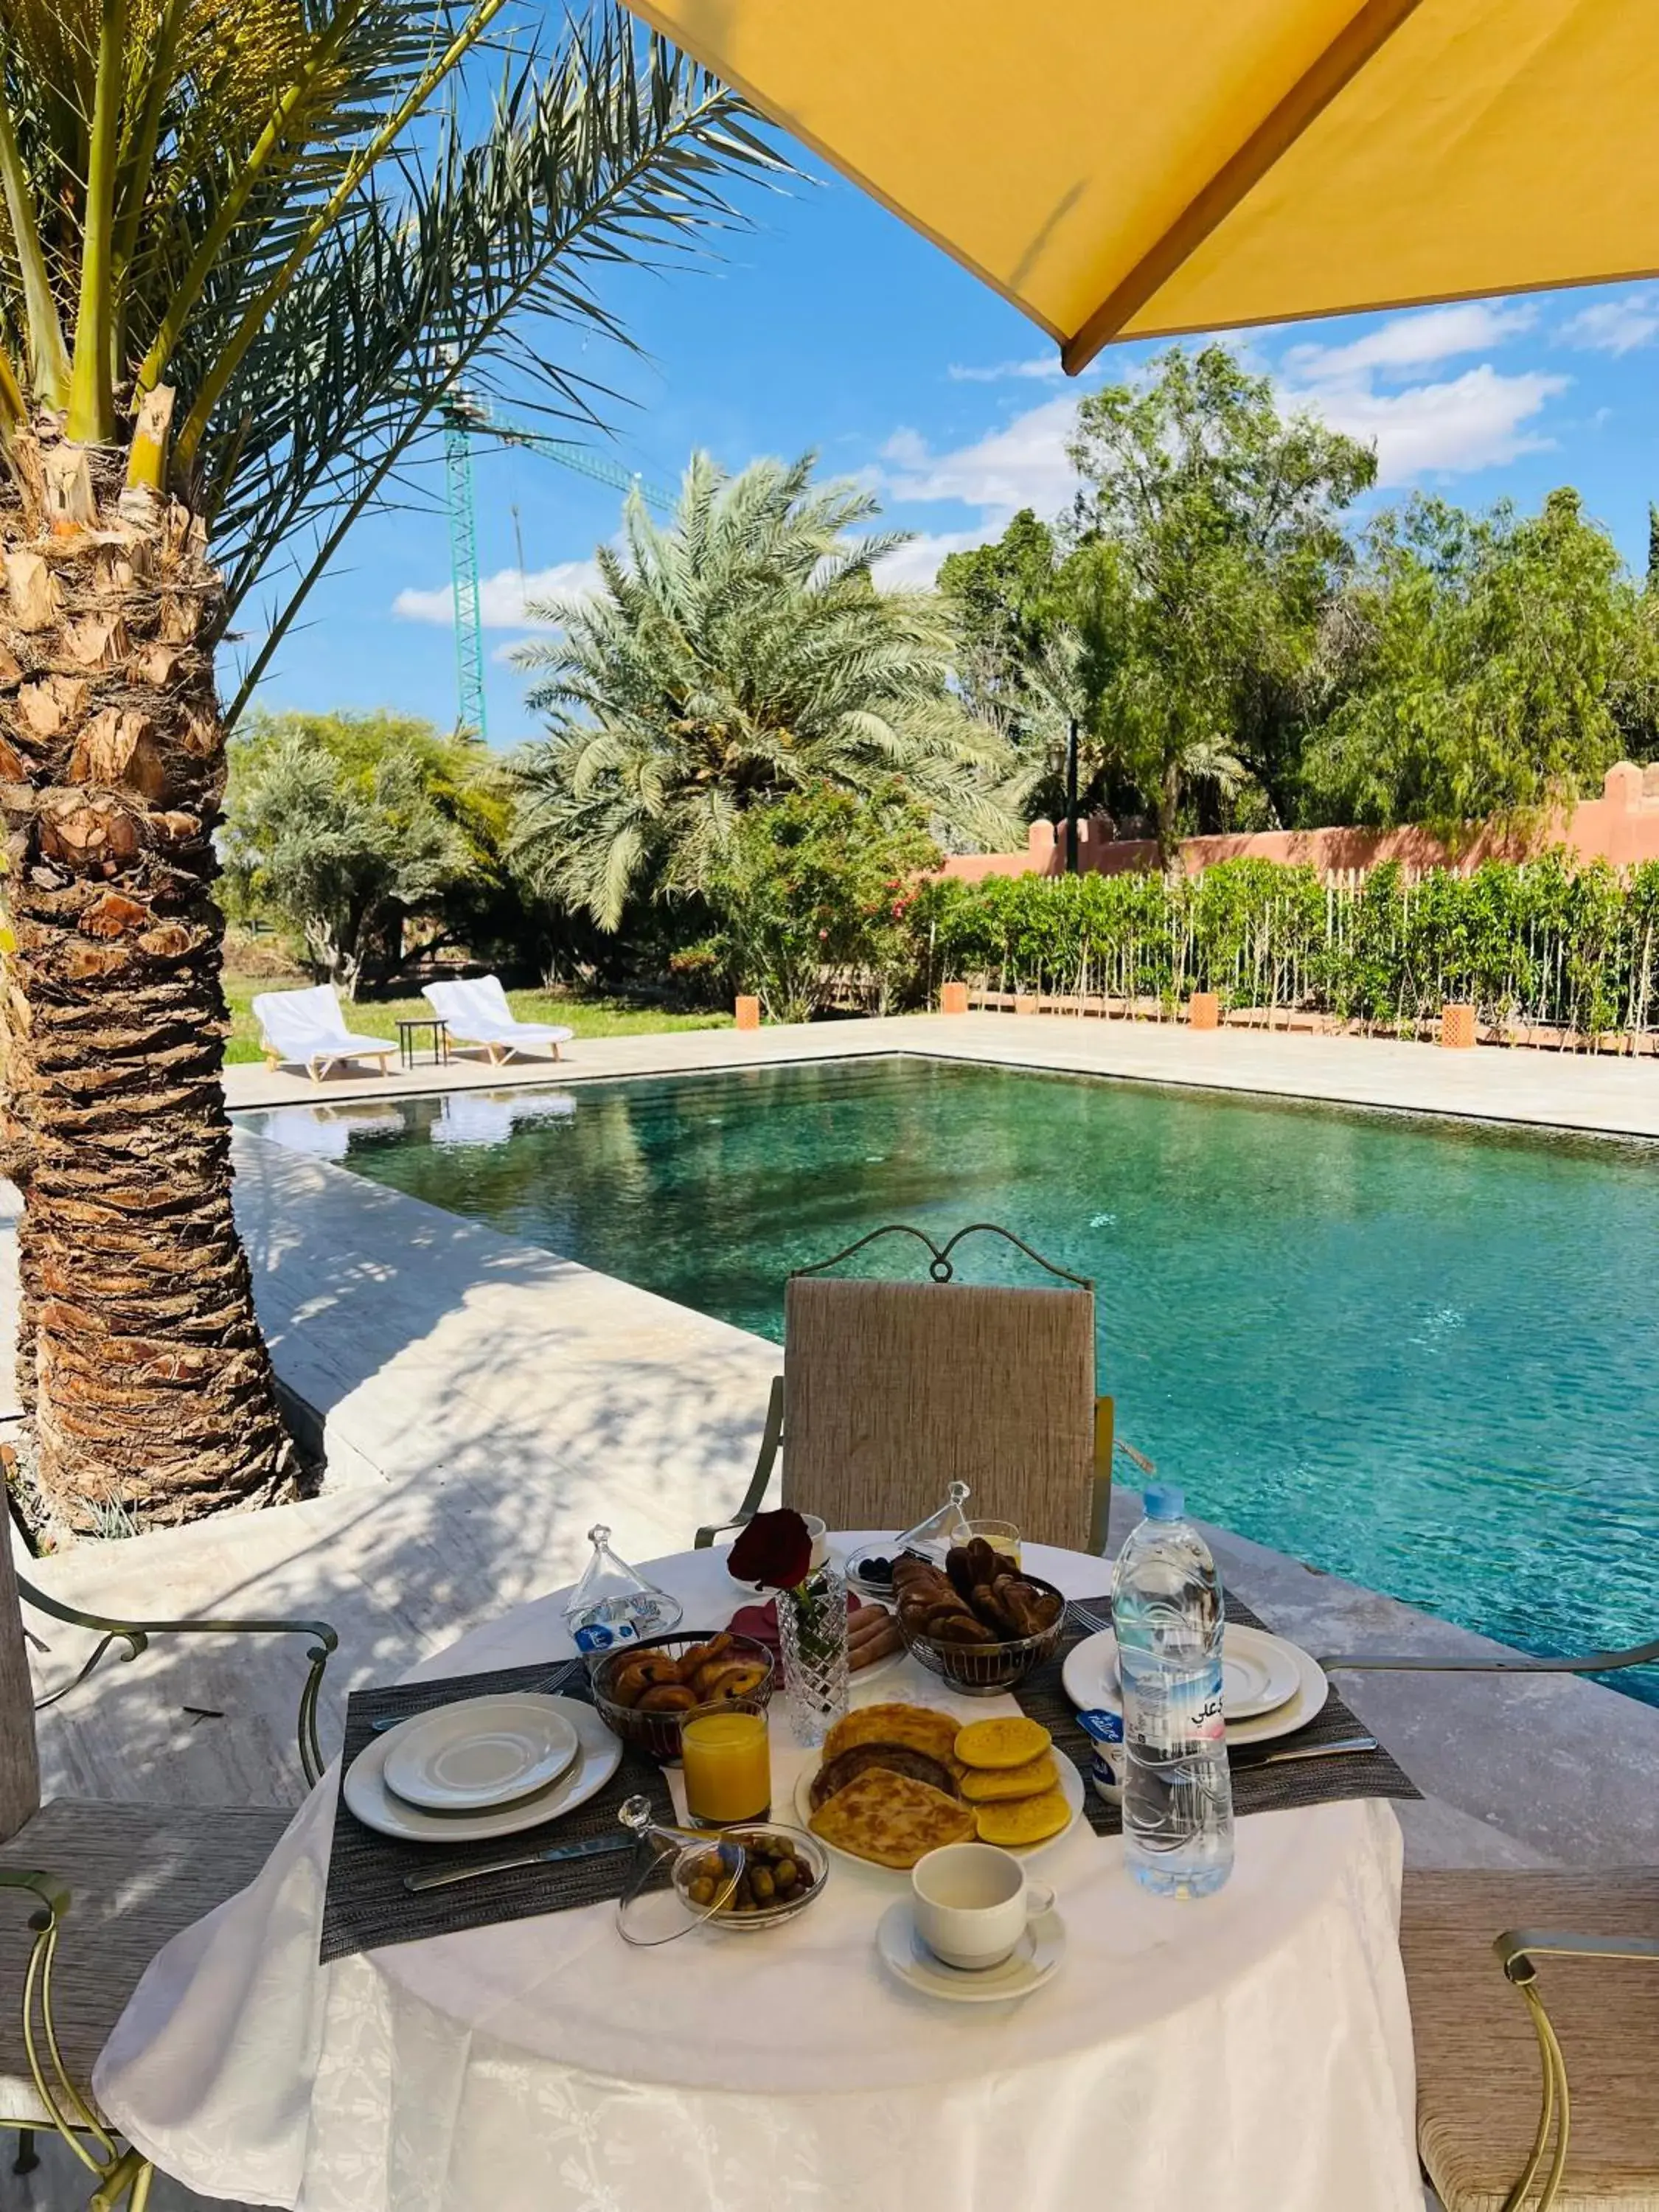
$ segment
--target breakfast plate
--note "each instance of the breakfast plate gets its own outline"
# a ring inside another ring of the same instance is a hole
[[[578,1756],[580,1739],[557,1698],[541,1692],[463,1698],[417,1717],[398,1730],[382,1767],[386,1788],[407,1804],[446,1815],[502,1808],[545,1790],[571,1766]]]
[[[1075,1764],[1057,1745],[1051,1747],[1058,1772],[1058,1785],[1067,1803],[1068,1817],[1065,1827],[1034,1844],[1006,1846],[1020,1859],[1028,1859],[1051,1849],[1069,1836],[1081,1817],[1085,1802],[1085,1783]],[[811,1833],[811,1784],[823,1761],[817,1758],[804,1769],[797,1778],[794,1800],[797,1821]],[[847,1863],[899,1878],[908,1878],[908,1869],[884,1866],[878,1862],[846,1850],[829,1838],[818,1838],[827,1849]]]
[[[1329,1683],[1316,1661],[1296,1644],[1261,1632],[1228,1626],[1224,1637],[1224,1709],[1229,1744],[1243,1745],[1273,1741],[1303,1728],[1322,1710],[1329,1693]],[[1082,1639],[1067,1655],[1062,1668],[1062,1685],[1073,1704],[1085,1710],[1121,1711],[1121,1697],[1115,1634],[1109,1630]],[[1234,1652],[1236,1638],[1248,1640],[1245,1647],[1255,1657],[1262,1644],[1272,1645],[1295,1667],[1294,1684],[1288,1696],[1268,1710],[1255,1709],[1237,1717],[1228,1693],[1228,1661]]]
[[[575,1760],[553,1784],[514,1803],[475,1813],[435,1814],[404,1802],[387,1788],[384,1771],[387,1756],[420,1715],[373,1739],[346,1771],[342,1792],[347,1807],[365,1826],[399,1840],[446,1844],[507,1837],[553,1820],[593,1797],[616,1773],[624,1748],[592,1706],[574,1698],[556,1696],[546,1701],[557,1706],[574,1728],[580,1745]]]
[[[1042,1986],[1054,1973],[1064,1955],[1066,1932],[1060,1914],[1053,1909],[1031,1917],[1010,1957],[994,1967],[965,1970],[947,1965],[927,1948],[915,1926],[911,1899],[897,1898],[883,1916],[877,1929],[877,1948],[884,1964],[900,1979],[921,1994],[956,2002],[984,2003],[1016,2000]]]

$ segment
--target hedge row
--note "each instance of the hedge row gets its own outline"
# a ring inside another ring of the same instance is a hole
[[[1474,1000],[1484,1022],[1557,1025],[1594,1036],[1659,1026],[1659,861],[1620,874],[1602,861],[1577,868],[1559,853],[1528,863],[1487,862],[1467,875],[1439,871],[1408,881],[1396,863],[1377,867],[1356,890],[1325,885],[1312,869],[1255,860],[1222,863],[1193,878],[1142,874],[932,880],[913,907],[922,982],[930,995],[950,976],[1002,991],[1160,1000],[1172,1007],[1197,990],[1216,991],[1224,1006],[1305,1009],[1406,1030],[1436,1017],[1446,1000]]]

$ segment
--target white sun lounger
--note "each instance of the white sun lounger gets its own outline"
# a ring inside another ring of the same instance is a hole
[[[492,1063],[516,1051],[538,1047],[550,1048],[552,1059],[559,1059],[559,1046],[575,1034],[568,1026],[520,1021],[513,1015],[499,977],[492,975],[474,979],[430,983],[424,987],[423,996],[447,1024],[450,1042],[485,1047]]]
[[[304,1066],[315,1083],[330,1066],[356,1060],[378,1060],[384,1076],[398,1048],[386,1040],[353,1035],[347,1030],[335,988],[325,984],[308,989],[260,994],[252,1000],[252,1010],[260,1024],[267,1066],[274,1070],[286,1063]]]

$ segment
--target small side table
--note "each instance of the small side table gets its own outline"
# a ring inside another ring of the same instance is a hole
[[[449,1060],[446,1018],[435,1017],[398,1018],[399,1059],[402,1068],[409,1069],[416,1066],[417,1057],[416,1034],[423,1030],[432,1032],[431,1059],[434,1065],[447,1065]]]

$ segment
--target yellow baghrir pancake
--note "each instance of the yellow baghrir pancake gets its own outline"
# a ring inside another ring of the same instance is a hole
[[[953,1765],[953,1747],[962,1724],[953,1715],[935,1708],[894,1702],[855,1708],[832,1727],[824,1741],[823,1756],[825,1763],[856,1745],[877,1742],[902,1744],[923,1752],[947,1765]]]
[[[1023,1799],[1057,1787],[1060,1778],[1052,1752],[1046,1751],[1026,1765],[1014,1768],[969,1770],[963,1775],[961,1785],[963,1797],[973,1802]]]
[[[974,1837],[976,1823],[975,1809],[927,1784],[887,1770],[871,1769],[832,1796],[811,1817],[810,1827],[821,1839],[857,1856],[894,1869],[908,1869],[929,1850]]]

